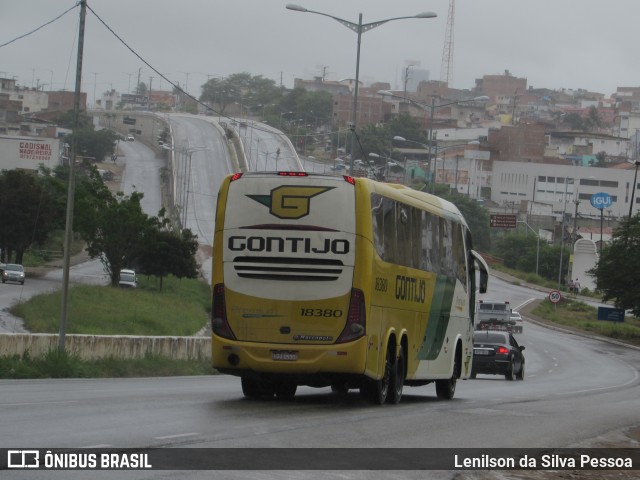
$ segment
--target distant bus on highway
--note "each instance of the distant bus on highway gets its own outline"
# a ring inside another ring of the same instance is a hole
[[[481,256],[472,250],[471,234],[462,215],[451,202],[404,186],[380,183],[370,179],[347,176],[316,175],[299,172],[231,174],[223,181],[218,195],[213,254],[212,352],[214,367],[222,373],[240,376],[244,395],[251,398],[271,397],[292,398],[298,386],[329,387],[343,393],[356,388],[376,404],[399,403],[404,385],[417,386],[435,382],[438,398],[453,398],[457,380],[470,378],[473,349],[475,291],[486,292],[488,268]]]

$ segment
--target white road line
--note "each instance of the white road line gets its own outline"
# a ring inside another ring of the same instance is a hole
[[[157,440],[162,440],[178,438],[201,435],[199,433],[195,432],[193,433],[188,433],[171,435],[156,437],[153,438]]]

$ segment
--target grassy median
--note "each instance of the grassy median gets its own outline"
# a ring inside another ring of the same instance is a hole
[[[547,300],[542,301],[531,313],[546,322],[565,327],[572,330],[590,333],[614,339],[640,346],[640,319],[626,315],[624,322],[615,322],[598,320],[597,308],[588,305],[580,301],[565,297],[561,302],[556,305]]]
[[[161,289],[159,278],[140,276],[137,289],[125,289],[102,286],[76,285],[69,290],[66,334],[189,336],[195,334],[208,324],[211,300],[210,287],[206,282],[190,279],[164,278]],[[91,361],[84,361],[71,354],[54,350],[39,358],[31,358],[29,354],[0,357],[0,378],[83,378],[187,375],[205,375],[213,373],[210,360],[176,360],[155,356],[126,360],[110,358]],[[11,313],[23,319],[26,328],[32,333],[59,333],[61,291],[36,296],[25,302],[21,302],[11,307]]]
[[[193,335],[207,324],[210,307],[210,289],[207,283],[193,279],[164,278],[161,290],[159,278],[139,276],[137,289],[114,288],[102,286],[80,285],[74,286],[69,290],[66,333],[73,334],[108,335],[133,335],[186,336]],[[33,297],[29,301],[16,304],[10,310],[12,314],[23,319],[26,329],[34,333],[58,333],[60,318],[61,292],[57,291]]]

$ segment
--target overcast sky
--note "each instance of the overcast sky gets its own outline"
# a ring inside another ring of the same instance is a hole
[[[129,47],[170,80],[178,83],[198,98],[201,86],[208,78],[242,72],[261,75],[292,88],[294,78],[310,79],[325,72],[328,81],[355,77],[357,34],[328,17],[284,9],[289,0],[89,0],[86,24],[82,88],[90,99],[112,88],[124,93],[133,90],[138,77],[148,85],[151,76],[153,89],[171,89],[170,85],[139,59],[97,20],[96,13]],[[527,79],[529,87],[558,89],[585,89],[610,95],[619,86],[640,86],[640,64],[635,37],[640,17],[640,0],[455,0],[452,86],[470,90],[483,75],[509,73]],[[389,82],[393,88],[402,89],[404,68],[410,63],[430,72],[431,80],[440,78],[450,0],[300,0],[293,3],[356,23],[361,12],[365,23],[429,11],[437,13],[437,18],[395,20],[362,34],[360,79],[367,84],[373,81]],[[53,83],[53,89],[74,90],[79,6],[55,22],[28,36],[0,48],[0,74],[28,87]],[[71,0],[0,0],[0,46],[54,19],[76,3]]]

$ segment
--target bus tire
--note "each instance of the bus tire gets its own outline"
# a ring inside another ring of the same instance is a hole
[[[401,344],[394,364],[392,370],[388,402],[392,404],[398,404],[401,400],[405,376],[405,356],[403,347]]]
[[[241,381],[242,389],[244,396],[250,399],[272,398],[275,392],[274,389],[271,385],[264,382],[260,380],[246,377],[241,377]]]
[[[244,396],[251,399],[259,399],[262,395],[262,390],[258,381],[256,380],[245,377],[241,377],[241,381],[242,389]]]
[[[294,397],[297,390],[297,384],[289,382],[281,383],[275,385],[274,391],[275,389],[275,394],[278,399],[285,400],[292,400]]]
[[[452,377],[450,379],[442,380],[436,380],[436,391],[438,399],[444,399],[448,400],[453,399],[455,392],[459,368],[459,353],[457,349],[454,359],[454,365]]]
[[[385,358],[385,365],[383,375],[381,379],[368,382],[369,383],[366,387],[368,391],[370,401],[375,404],[382,405],[386,403],[388,399],[391,386],[391,379],[394,366],[391,360],[393,356],[391,346],[389,346]]]

